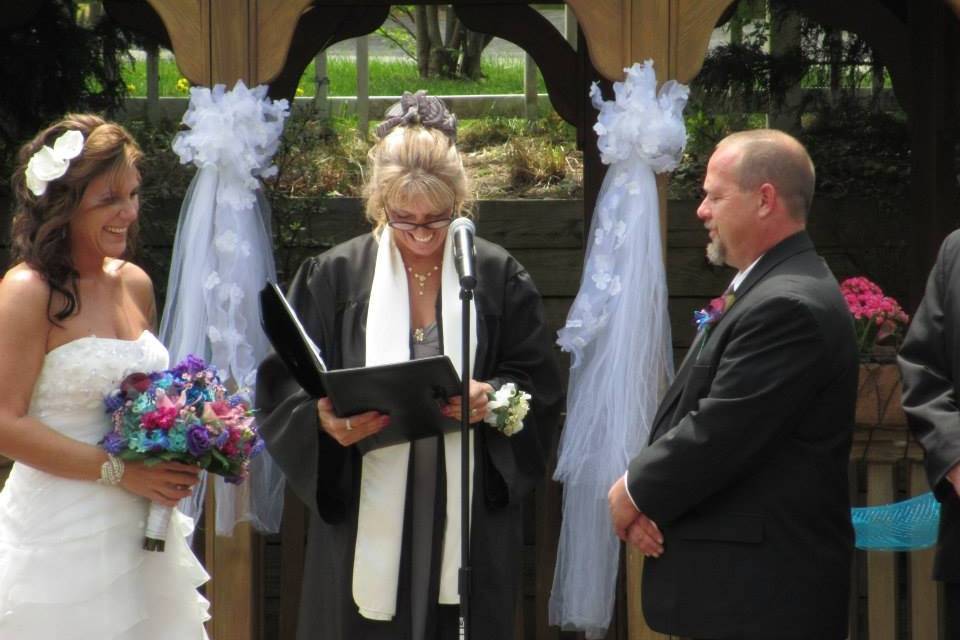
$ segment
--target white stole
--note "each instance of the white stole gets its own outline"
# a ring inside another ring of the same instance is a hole
[[[368,452],[363,456],[356,546],[354,560],[352,589],[354,600],[362,617],[374,620],[391,620],[396,614],[399,573],[410,445],[405,443]],[[392,229],[386,226],[381,233],[368,309],[366,327],[366,366],[410,360],[410,306],[407,277],[402,259],[392,237]],[[458,573],[461,555],[461,437],[458,431],[445,435],[443,444],[446,475],[446,524],[444,531],[439,596],[440,604],[459,604]],[[452,361],[456,370],[463,376],[461,350],[462,320],[459,282],[453,258],[452,238],[448,233],[444,248],[441,276],[441,300],[443,351]],[[471,360],[475,360],[477,337],[477,318],[475,304],[471,302],[470,348]],[[470,499],[472,504],[473,432],[470,432]],[[472,361],[466,370],[473,371]]]

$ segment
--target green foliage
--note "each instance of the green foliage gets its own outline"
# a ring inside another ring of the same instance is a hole
[[[843,197],[878,196],[882,199],[901,199],[906,197],[910,182],[910,138],[905,116],[871,112],[853,100],[845,100],[833,108],[825,106],[808,120],[804,129],[803,138],[817,167],[818,178],[817,193],[822,196]]]
[[[484,59],[481,66],[483,77],[479,80],[455,79],[421,79],[414,62],[400,59],[370,58],[370,95],[400,95],[406,90],[427,89],[432,95],[463,95],[478,94],[523,93],[523,61],[508,58],[494,58]],[[356,64],[351,58],[329,57],[327,65],[331,96],[351,96],[356,94]],[[311,62],[299,85],[305,95],[314,95],[314,76]],[[538,76],[538,91],[545,92],[545,85],[542,78]]]
[[[523,187],[531,185],[539,185],[548,186],[561,182],[567,175],[567,149],[563,146],[554,146],[547,141],[536,138],[512,138],[508,143],[508,150],[507,154],[510,164],[510,185],[516,187]]]
[[[175,61],[164,54],[159,61],[158,68],[158,92],[160,96],[185,97],[189,95],[189,82],[183,77],[178,68]],[[146,62],[142,59],[129,58],[122,66],[121,70],[127,90],[130,96],[145,97],[147,93],[146,72]]]
[[[690,103],[695,108],[733,113],[765,110],[769,103],[780,104],[793,81],[803,77],[807,65],[799,51],[792,55],[777,57],[769,55],[758,42],[738,45],[732,44],[719,46],[713,49],[705,60],[696,82],[692,83]]]
[[[110,113],[118,107],[126,93],[126,86],[118,70],[118,61],[128,49],[131,41],[127,33],[105,19],[90,27],[78,25],[76,3],[72,0],[51,0],[41,3],[32,21],[20,27],[0,33],[0,85],[9,89],[0,93],[0,158],[6,170],[16,149],[37,131],[65,113],[72,111],[93,111]]]
[[[283,141],[274,159],[279,173],[268,182],[272,192],[286,196],[311,197],[326,195],[357,195],[363,179],[368,143],[357,137],[355,120],[334,119],[331,125],[323,122],[311,108],[296,111],[287,121]]]
[[[493,146],[502,145],[517,137],[536,137],[541,138],[550,145],[565,145],[569,148],[575,146],[575,129],[564,121],[554,112],[547,117],[531,121],[524,118],[515,118],[496,116],[461,121],[458,136],[458,147],[461,151],[468,152],[476,151]]]
[[[510,58],[485,58],[482,63],[483,78],[476,81],[464,79],[420,79],[414,62],[402,59],[372,57],[370,61],[370,95],[400,95],[406,90],[411,91],[422,88],[434,95],[453,95],[523,93],[523,61]],[[352,58],[330,56],[327,63],[327,74],[330,82],[328,96],[352,96],[356,94],[356,64]],[[179,73],[174,60],[163,57],[159,62],[159,95],[186,97],[188,85]],[[146,96],[145,61],[132,59],[121,67],[124,85],[131,96]],[[312,61],[300,78],[297,96],[312,96],[315,92],[315,69]],[[544,93],[546,89],[542,76],[538,74],[538,91]]]
[[[392,5],[388,19],[376,32],[380,36],[391,42],[405,54],[412,61],[417,62],[417,43],[414,31],[414,9],[412,5]]]

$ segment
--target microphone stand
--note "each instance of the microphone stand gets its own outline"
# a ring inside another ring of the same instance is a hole
[[[461,281],[460,298],[462,302],[462,367],[461,437],[461,564],[458,575],[460,603],[459,636],[461,640],[470,640],[470,603],[472,572],[469,560],[470,548],[470,493],[469,489],[470,475],[469,453],[470,441],[469,437],[471,360],[470,343],[470,310],[474,292]]]

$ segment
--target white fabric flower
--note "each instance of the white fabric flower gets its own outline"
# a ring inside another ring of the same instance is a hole
[[[45,193],[48,183],[63,176],[67,172],[71,160],[77,157],[82,152],[84,141],[82,133],[75,130],[69,130],[58,137],[52,146],[45,145],[30,158],[25,173],[26,183],[31,192],[36,196],[41,196]]]
[[[215,238],[215,246],[218,251],[222,253],[232,253],[236,251],[239,244],[239,238],[236,232],[232,230],[228,230]]]
[[[204,281],[203,288],[207,290],[211,290],[218,286],[221,281],[219,275],[216,271],[211,271],[207,276]]]

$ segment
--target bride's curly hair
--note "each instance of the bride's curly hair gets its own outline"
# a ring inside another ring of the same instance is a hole
[[[44,277],[50,288],[48,315],[55,324],[78,312],[80,303],[76,280],[78,275],[73,262],[70,249],[69,224],[82,199],[86,188],[91,181],[104,174],[118,176],[129,168],[139,169],[142,152],[134,139],[123,127],[92,114],[70,114],[42,131],[20,148],[15,169],[11,179],[11,187],[15,199],[11,233],[11,265],[23,262]],[[45,145],[52,146],[55,140],[68,131],[80,131],[84,140],[81,154],[70,161],[68,170],[64,175],[49,182],[44,193],[37,197],[27,186],[25,172],[29,159]],[[137,230],[136,223],[128,231],[126,258],[134,249]],[[63,305],[54,313],[52,309],[55,293],[62,297]]]

